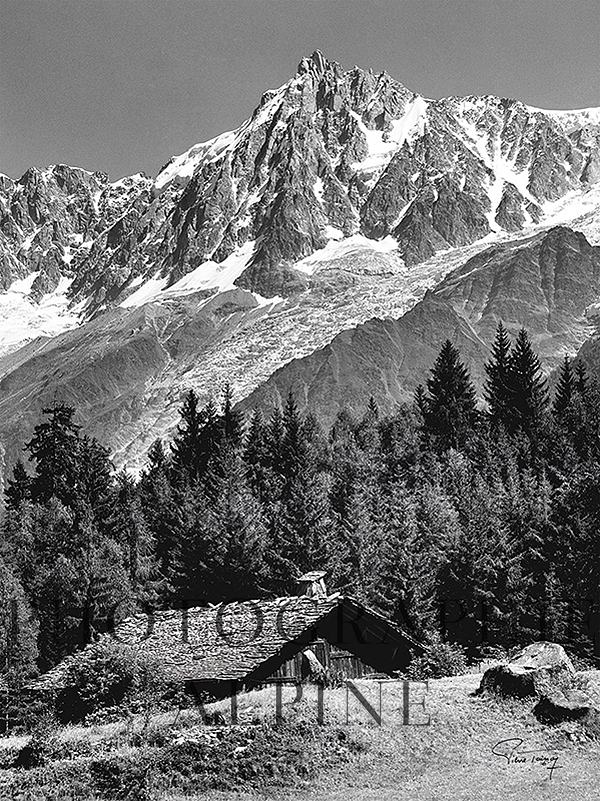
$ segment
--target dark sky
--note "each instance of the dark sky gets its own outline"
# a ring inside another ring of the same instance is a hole
[[[248,117],[264,91],[279,86],[294,75],[298,61],[318,48],[329,58],[344,65],[385,70],[413,90],[433,98],[456,94],[498,94],[546,108],[600,107],[600,0],[0,0],[0,170],[16,178],[29,166],[63,162],[109,173],[112,180],[140,170],[154,175],[169,157],[239,124]]]

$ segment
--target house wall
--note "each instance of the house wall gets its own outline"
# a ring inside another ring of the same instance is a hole
[[[313,652],[323,667],[327,669],[333,677],[348,678],[360,678],[366,674],[373,672],[373,668],[367,665],[356,656],[324,640],[316,640],[308,646]],[[301,651],[292,658],[286,661],[270,676],[268,680],[287,680],[292,681],[305,679],[308,674],[308,665]]]

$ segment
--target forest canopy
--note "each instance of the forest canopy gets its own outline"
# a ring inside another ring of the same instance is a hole
[[[171,442],[155,441],[140,476],[114,471],[109,451],[75,424],[76,410],[60,404],[46,410],[7,482],[0,554],[0,662],[8,684],[21,684],[112,627],[115,620],[135,611],[291,594],[296,580],[305,570],[327,569],[329,589],[353,595],[422,640],[457,642],[475,656],[491,646],[512,647],[536,639],[558,640],[585,657],[600,657],[599,629],[600,433],[600,387],[587,376],[583,363],[564,358],[553,399],[525,329],[512,341],[500,324],[486,368],[485,406],[478,405],[474,386],[455,346],[447,340],[412,402],[383,417],[374,400],[366,398],[362,416],[341,411],[328,431],[314,415],[301,413],[292,394],[266,418],[258,410],[246,418],[233,406],[231,388],[202,406],[193,388],[183,399],[179,423]]]

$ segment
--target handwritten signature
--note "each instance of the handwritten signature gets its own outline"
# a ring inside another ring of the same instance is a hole
[[[510,738],[497,742],[492,749],[492,753],[506,760],[507,765],[538,765],[546,768],[549,772],[549,779],[552,779],[555,770],[561,769],[563,766],[558,765],[559,756],[543,749],[525,750],[522,747],[525,740],[518,738]]]

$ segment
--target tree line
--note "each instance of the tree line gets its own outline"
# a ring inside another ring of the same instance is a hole
[[[350,594],[391,618],[419,639],[456,641],[477,654],[486,646],[510,647],[535,639],[557,639],[584,656],[599,657],[600,389],[582,364],[565,357],[552,398],[525,329],[512,342],[501,324],[485,368],[484,407],[478,406],[475,389],[457,348],[447,340],[412,403],[399,405],[393,414],[383,416],[372,398],[360,416],[342,410],[327,431],[313,414],[301,414],[292,394],[266,418],[257,410],[246,419],[233,405],[231,389],[202,406],[194,389],[183,398],[179,424],[170,442],[155,441],[139,477],[114,470],[107,448],[81,431],[72,408],[60,404],[46,410],[6,486],[0,559],[0,669],[8,683],[21,683],[38,670],[44,671],[133,611],[293,594],[295,579],[311,568],[328,570],[328,589]]]

